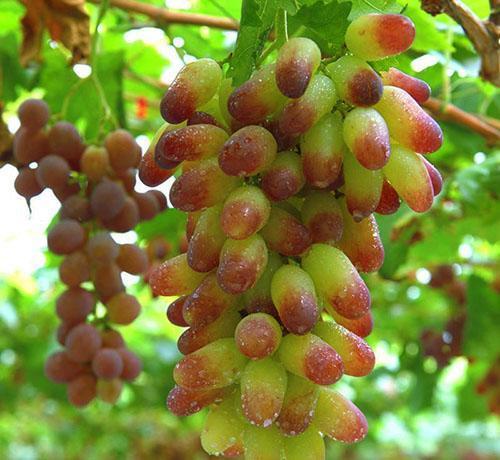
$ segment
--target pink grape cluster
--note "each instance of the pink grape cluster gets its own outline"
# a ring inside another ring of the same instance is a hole
[[[57,122],[48,129],[49,109],[44,101],[29,99],[20,106],[18,114],[22,125],[14,138],[14,158],[22,165],[14,185],[18,193],[29,200],[46,188],[51,189],[61,203],[58,222],[48,232],[48,247],[51,252],[63,257],[59,267],[59,276],[66,289],[56,300],[56,313],[61,322],[57,332],[57,339],[64,348],[48,357],[45,367],[47,377],[57,383],[67,383],[68,400],[75,406],[82,407],[91,402],[96,396],[108,403],[115,403],[120,395],[124,381],[131,381],[139,375],[142,366],[138,357],[126,347],[123,337],[115,327],[132,323],[140,313],[141,306],[135,296],[126,293],[121,272],[137,275],[145,274],[149,267],[148,257],[145,251],[135,244],[118,244],[113,238],[111,232],[126,232],[133,229],[141,220],[151,219],[166,207],[166,197],[156,190],[141,194],[134,190],[137,167],[141,158],[140,148],[131,134],[124,130],[117,130],[108,134],[103,146],[85,145],[76,128],[68,122]],[[104,306],[99,308],[99,300]]]
[[[187,328],[177,343],[184,356],[174,369],[175,386],[168,396],[167,405],[174,414],[185,416],[210,407],[200,439],[207,453],[229,457],[244,454],[246,459],[320,459],[325,457],[324,436],[345,442],[357,442],[367,434],[367,421],[359,409],[340,393],[328,387],[344,375],[366,376],[374,367],[374,353],[364,339],[372,330],[370,293],[359,273],[378,271],[385,255],[373,212],[385,214],[397,211],[401,197],[414,211],[427,211],[441,186],[441,176],[422,155],[439,149],[443,138],[438,124],[418,105],[430,96],[428,85],[393,68],[379,76],[367,62],[404,52],[412,43],[415,30],[410,20],[400,15],[369,14],[352,21],[346,33],[346,46],[351,53],[325,66],[318,46],[308,38],[290,38],[278,52],[277,60],[256,70],[249,80],[234,89],[216,62],[205,58],[189,64],[182,69],[161,101],[161,115],[166,121],[142,161],[139,175],[150,185],[155,185],[178,173],[169,195],[173,206],[187,213],[188,252],[165,261],[150,274],[150,286],[157,295],[180,296],[168,306],[167,316],[173,324]]]

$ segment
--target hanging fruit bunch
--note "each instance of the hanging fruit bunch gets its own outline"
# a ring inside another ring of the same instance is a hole
[[[122,271],[136,276],[145,273],[149,266],[146,252],[135,244],[118,244],[110,233],[131,231],[142,220],[149,220],[166,207],[166,197],[158,191],[149,191],[143,194],[134,191],[136,170],[141,157],[140,148],[131,134],[124,130],[116,130],[107,135],[103,146],[85,145],[76,128],[68,122],[60,121],[47,128],[49,117],[49,107],[41,100],[30,99],[21,104],[18,115],[22,125],[14,137],[14,157],[21,166],[15,182],[16,191],[28,200],[41,193],[45,188],[51,189],[61,204],[58,221],[48,232],[48,249],[62,258],[59,268],[59,276],[66,289],[56,300],[56,313],[61,322],[57,332],[57,339],[64,348],[48,357],[45,368],[47,377],[55,382],[67,384],[68,399],[74,406],[85,406],[96,397],[109,403],[115,403],[120,395],[124,381],[131,381],[139,375],[142,366],[138,357],[126,347],[124,340],[117,327],[131,324],[140,313],[141,306],[135,296],[127,293],[121,277]]]
[[[260,67],[243,85],[234,88],[215,61],[204,58],[183,67],[161,101],[161,115],[166,121],[142,161],[140,175],[152,186],[178,172],[169,196],[173,206],[187,213],[188,252],[165,261],[150,273],[150,285],[156,295],[179,296],[168,308],[168,318],[176,325],[187,327],[177,343],[184,356],[174,369],[175,386],[168,396],[167,405],[174,414],[185,416],[210,407],[200,439],[208,454],[231,457],[244,454],[247,459],[305,459],[322,459],[325,454],[323,436],[349,443],[361,440],[367,434],[367,422],[361,411],[343,395],[329,387],[344,375],[366,376],[374,366],[374,353],[364,339],[372,330],[370,293],[359,272],[378,271],[385,255],[373,213],[389,214],[397,211],[402,198],[413,211],[424,212],[430,208],[443,183],[438,171],[423,156],[440,148],[443,135],[438,125],[419,105],[429,97],[429,85],[392,68],[380,75],[367,63],[406,51],[414,40],[415,28],[407,17],[391,14],[369,14],[352,21],[345,36],[348,54],[327,65],[321,62],[321,53],[314,40],[298,37],[289,39],[278,52],[277,61]]]

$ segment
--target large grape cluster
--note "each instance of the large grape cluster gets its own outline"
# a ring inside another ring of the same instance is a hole
[[[290,38],[279,51],[276,62],[262,66],[244,83],[234,89],[216,62],[207,58],[188,64],[181,70],[161,101],[161,114],[167,123],[158,133],[141,166],[141,176],[152,186],[179,172],[169,194],[173,206],[187,213],[188,252],[167,260],[150,273],[150,285],[157,295],[179,296],[168,308],[167,316],[176,325],[187,327],[177,344],[184,356],[174,369],[175,386],[166,401],[174,414],[188,415],[211,406],[200,439],[205,450],[212,455],[236,456],[244,453],[246,459],[324,459],[323,435],[344,442],[357,442],[367,434],[367,422],[360,409],[330,386],[344,375],[363,376],[372,371],[375,355],[364,339],[371,332],[370,294],[359,272],[377,271],[383,262],[384,252],[373,213],[395,213],[402,198],[415,212],[428,210],[441,187],[441,175],[422,155],[438,150],[443,138],[438,124],[418,105],[430,96],[428,85],[393,68],[380,75],[367,63],[406,51],[412,43],[415,31],[410,20],[401,15],[369,14],[352,21],[345,36],[348,54],[330,63],[322,62],[319,48],[310,38]]]
[[[117,130],[107,135],[103,146],[85,145],[75,127],[67,122],[57,122],[48,129],[49,109],[43,101],[31,99],[21,104],[18,114],[22,125],[14,138],[14,157],[21,166],[15,185],[17,192],[28,200],[40,193],[45,188],[51,189],[61,203],[58,222],[48,232],[48,247],[51,252],[63,257],[59,267],[59,276],[66,289],[56,300],[56,313],[61,321],[56,337],[64,349],[48,357],[45,368],[47,377],[58,383],[66,383],[69,402],[76,406],[85,406],[97,396],[108,403],[114,403],[120,396],[123,382],[135,379],[141,371],[141,363],[138,357],[126,347],[122,336],[115,326],[128,325],[139,315],[141,306],[134,296],[125,292],[121,272],[137,275],[145,273],[149,267],[147,254],[136,244],[117,244],[110,232],[126,232],[133,229],[141,220],[150,219],[166,207],[166,197],[154,190],[141,194],[134,190],[136,172],[141,156],[140,148],[131,134],[124,130]]]

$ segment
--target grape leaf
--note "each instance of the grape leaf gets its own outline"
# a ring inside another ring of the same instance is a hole
[[[398,13],[402,11],[402,6],[395,0],[340,0],[341,3],[351,3],[352,7],[349,16],[349,20],[353,21],[352,20],[362,15],[372,13]]]
[[[5,102],[8,102],[17,98],[20,87],[27,86],[27,80],[25,71],[19,63],[19,57],[17,53],[18,43],[14,34],[12,33],[0,37],[0,99]]]

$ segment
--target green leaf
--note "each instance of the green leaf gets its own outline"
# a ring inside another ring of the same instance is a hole
[[[474,420],[484,419],[488,415],[487,396],[485,395],[478,395],[476,388],[477,383],[480,381],[488,370],[488,364],[484,362],[477,362],[473,365],[469,365],[466,375],[466,381],[462,388],[461,387],[458,393],[458,400],[457,409],[458,415],[462,421],[467,422]]]
[[[186,214],[176,209],[170,209],[161,213],[159,213],[153,220],[142,222],[135,229],[139,238],[139,239],[150,240],[157,236],[162,236],[164,237],[175,246],[179,240],[180,237],[184,234],[186,221]]]
[[[19,88],[27,85],[27,80],[26,73],[19,62],[19,53],[18,55],[19,43],[13,33],[0,37],[0,99],[6,102],[14,100],[18,97]]]
[[[365,14],[374,13],[398,13],[402,11],[402,6],[395,0],[339,0],[343,3],[351,3],[352,7],[349,16],[349,20],[353,21],[352,20],[356,18]]]

